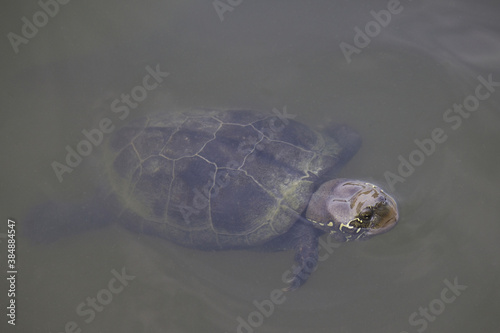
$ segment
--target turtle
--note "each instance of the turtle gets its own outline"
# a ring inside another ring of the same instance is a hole
[[[181,112],[161,112],[137,119],[113,132],[103,150],[103,162],[110,195],[102,203],[115,208],[116,213],[100,216],[96,213],[85,219],[97,220],[105,218],[116,221],[132,231],[160,237],[183,246],[203,250],[258,249],[269,251],[294,250],[296,264],[286,290],[295,290],[306,282],[318,263],[318,240],[321,235],[327,234],[338,242],[366,239],[386,232],[394,227],[398,221],[397,202],[379,187],[364,181],[334,177],[338,171],[354,156],[361,146],[361,136],[347,125],[331,124],[321,131],[312,129],[285,111],[264,112],[244,109],[217,110],[204,109]]]

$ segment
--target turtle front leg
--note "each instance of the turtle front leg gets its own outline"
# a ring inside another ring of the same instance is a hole
[[[297,222],[289,232],[291,237],[291,242],[295,252],[295,264],[292,270],[292,276],[288,281],[289,285],[282,290],[286,291],[295,290],[305,283],[311,274],[316,268],[318,260],[318,240],[320,233],[317,229],[310,225],[307,225],[301,222]]]

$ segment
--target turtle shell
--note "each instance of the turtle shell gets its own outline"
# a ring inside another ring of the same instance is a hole
[[[132,230],[157,235],[185,246],[207,249],[245,248],[262,244],[284,233],[294,224],[305,209],[320,177],[335,166],[342,148],[333,138],[321,134],[294,120],[288,114],[267,113],[245,110],[201,110],[187,113],[166,113],[154,115],[134,122],[114,132],[106,149],[108,171],[113,189],[124,208],[118,220]]]

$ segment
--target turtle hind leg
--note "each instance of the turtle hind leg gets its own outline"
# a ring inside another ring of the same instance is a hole
[[[295,290],[305,283],[311,274],[316,268],[318,260],[318,239],[321,233],[319,230],[308,224],[298,221],[292,227],[288,232],[279,239],[283,248],[293,248],[295,252],[295,264],[293,267],[291,274],[291,278],[286,281],[290,284],[282,290],[287,291]]]

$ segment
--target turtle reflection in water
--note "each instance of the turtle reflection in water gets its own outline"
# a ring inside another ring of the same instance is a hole
[[[206,250],[238,249],[259,247],[268,250],[294,250],[296,264],[287,290],[295,289],[305,282],[316,265],[318,257],[318,238],[325,232],[339,242],[365,239],[385,232],[394,227],[398,220],[396,201],[378,187],[363,181],[333,178],[335,174],[359,149],[361,140],[358,134],[346,126],[332,126],[320,134],[288,116],[245,110],[203,110],[176,114],[167,113],[151,116],[134,122],[113,133],[104,153],[104,160],[112,195],[120,208],[119,216],[114,219],[131,230],[161,237],[184,246]]]

